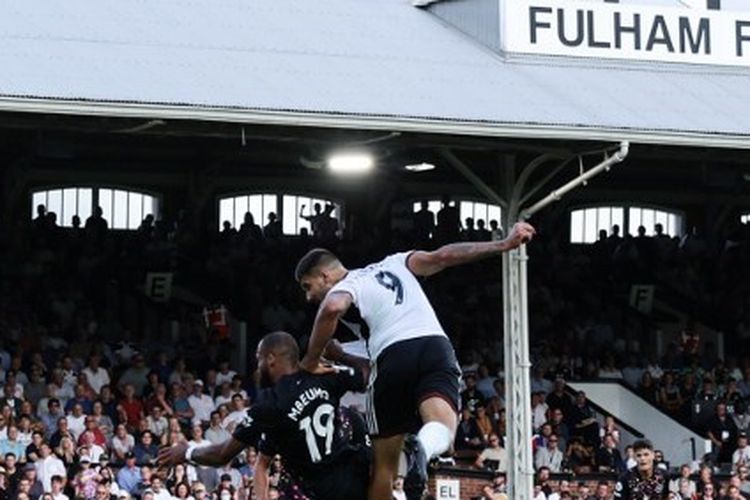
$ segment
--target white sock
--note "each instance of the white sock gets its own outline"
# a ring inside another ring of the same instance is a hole
[[[449,450],[453,441],[453,434],[448,427],[441,423],[433,421],[423,425],[417,435],[425,450],[428,460],[438,456]]]

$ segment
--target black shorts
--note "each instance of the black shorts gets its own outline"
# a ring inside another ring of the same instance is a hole
[[[421,402],[428,398],[436,396],[446,400],[457,412],[459,408],[459,389],[460,371],[452,345],[446,337],[438,336],[428,336],[401,341],[388,346],[378,357],[372,368],[367,396],[367,413],[366,418],[370,434],[375,437],[387,437],[395,435],[416,432],[422,423],[418,413],[418,408]]]
[[[306,482],[307,488],[303,488],[310,498],[314,500],[367,500],[370,474],[371,451],[365,448],[361,448],[357,450],[342,456],[327,468],[326,473],[318,475],[314,478]]]

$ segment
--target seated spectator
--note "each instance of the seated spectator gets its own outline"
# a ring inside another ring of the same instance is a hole
[[[481,433],[475,419],[468,408],[463,407],[461,413],[461,418],[458,424],[455,441],[455,448],[457,451],[464,450],[478,450],[482,448],[483,442]]]
[[[65,483],[65,477],[67,477],[64,474],[52,476],[51,481],[51,487],[50,492],[52,500],[69,500],[69,498],[63,491]]]
[[[158,455],[158,446],[154,440],[153,434],[149,431],[146,431],[141,434],[140,441],[135,446],[133,450],[138,464],[142,465],[149,464],[154,464]]]
[[[613,416],[607,415],[605,418],[604,425],[600,429],[600,435],[602,439],[607,434],[611,435],[614,440],[616,445],[620,443],[620,431],[617,425]]]
[[[100,399],[93,402],[93,412],[87,420],[87,429],[90,430],[97,429],[98,435],[95,431],[95,435],[97,438],[97,443],[101,446],[106,446],[106,443],[111,441],[114,431],[114,426],[110,417],[104,413],[104,406]]]
[[[499,436],[495,433],[489,434],[489,445],[485,448],[482,451],[475,461],[475,466],[480,469],[489,469],[498,472],[506,473],[507,469],[508,459],[506,450],[501,444]]]
[[[625,466],[619,451],[616,447],[616,443],[613,436],[611,434],[607,434],[604,438],[602,444],[596,454],[596,463],[600,472],[621,474],[625,472]]]
[[[601,479],[597,484],[596,490],[594,495],[588,498],[591,500],[610,500],[611,496],[610,495],[610,490],[609,483]]]
[[[32,462],[36,462],[39,458],[39,449],[44,440],[43,434],[38,431],[32,432],[32,442],[27,445],[25,453],[28,461]]]
[[[565,419],[565,415],[561,408],[556,408],[550,411],[551,417],[550,424],[551,424],[553,433],[557,435],[560,440],[559,448],[566,451],[568,443],[571,438],[571,434]]]
[[[599,425],[595,417],[593,410],[587,402],[585,391],[579,391],[576,396],[576,402],[571,415],[571,421],[573,428],[573,434],[582,437],[586,443],[596,448],[600,445]]]
[[[666,372],[661,381],[661,385],[658,398],[662,407],[668,414],[677,415],[683,406],[684,402],[682,398],[680,387],[675,383],[673,372]]]
[[[77,464],[78,458],[74,441],[71,436],[64,436],[60,441],[59,445],[55,449],[56,456],[62,460],[66,468],[69,468]]]
[[[732,456],[732,467],[735,471],[742,466],[750,467],[750,445],[748,445],[748,435],[744,432],[739,432],[737,440],[737,447]]]
[[[193,383],[193,393],[188,398],[188,402],[194,413],[193,420],[200,423],[202,425],[207,426],[210,421],[210,415],[214,408],[214,403],[212,398],[203,392],[204,388],[203,382],[199,379]]]
[[[101,456],[105,454],[105,449],[101,446],[96,443],[96,439],[92,431],[85,431],[82,435],[82,447],[85,447],[88,455],[92,463],[98,463]],[[83,453],[79,453],[79,455],[83,455]]]
[[[142,476],[141,469],[136,464],[136,458],[133,452],[128,452],[125,457],[125,466],[120,469],[117,474],[117,482],[121,489],[125,490],[129,495],[135,495],[138,493],[138,489],[142,481]]]
[[[591,473],[594,469],[594,458],[592,450],[584,444],[580,437],[571,438],[566,454],[566,464],[569,469],[576,474],[584,474]]]
[[[482,440],[486,443],[490,434],[497,431],[494,427],[491,418],[487,414],[487,412],[484,406],[478,406],[476,410],[476,414],[475,418],[478,427],[482,436]]]
[[[559,500],[572,499],[570,484],[568,480],[563,479],[559,482],[557,491],[552,493],[547,496],[547,500]],[[582,496],[577,498],[583,498]],[[582,500],[588,500],[587,498]]]
[[[90,499],[96,497],[96,490],[100,477],[97,470],[91,466],[91,459],[87,456],[82,456],[79,463],[81,468],[74,478],[72,484],[75,489],[75,497]]]
[[[164,486],[162,482],[161,478],[155,475],[152,479],[151,484],[151,489],[153,492],[154,500],[172,500],[172,496],[169,492]]]
[[[77,384],[75,387],[74,397],[68,400],[65,406],[65,412],[69,414],[73,412],[75,405],[81,405],[81,413],[90,414],[93,410],[93,402],[87,397],[85,385],[81,384]]]
[[[246,416],[245,401],[241,394],[235,393],[232,397],[230,413],[226,416],[222,422],[222,427],[231,433],[234,429]]]
[[[737,429],[733,419],[727,414],[726,403],[720,400],[716,405],[714,417],[708,422],[707,426],[708,436],[713,445],[713,453],[718,463],[731,463],[732,457],[737,441]]]
[[[43,494],[44,490],[42,483],[38,479],[35,466],[29,463],[23,467],[23,471],[19,485],[19,489],[22,489],[20,484],[27,481],[28,488],[27,492],[31,498],[38,498]]]
[[[9,407],[12,411],[14,418],[18,418],[20,415],[22,400],[16,396],[16,390],[15,383],[7,380],[3,387],[3,396],[0,400],[0,407]]]
[[[231,382],[223,382],[220,387],[220,393],[214,398],[214,403],[215,409],[222,405],[229,404],[231,403],[232,394],[231,389]]]
[[[91,444],[95,444],[103,448],[107,446],[107,440],[101,429],[99,428],[97,420],[94,416],[86,416],[84,421],[85,423],[85,431],[79,436],[78,445]],[[87,442],[86,434],[90,434],[90,438],[93,439],[92,443]]]
[[[172,403],[173,415],[179,418],[180,424],[185,427],[189,427],[192,423],[192,420],[195,415],[182,386],[181,383],[175,383],[171,385],[172,391]]]
[[[508,498],[506,493],[507,489],[505,476],[500,473],[496,473],[493,477],[492,483],[483,487],[482,492],[484,496],[482,500],[507,500]]]
[[[143,396],[143,390],[147,383],[147,377],[150,370],[145,364],[145,360],[142,354],[137,353],[132,356],[131,366],[127,368],[120,378],[117,385],[120,390],[127,395],[127,387],[128,385],[132,386],[134,395]]]
[[[34,464],[36,469],[37,475],[42,484],[44,491],[50,491],[52,488],[52,481],[54,477],[66,477],[66,469],[64,463],[58,457],[54,455],[48,443],[42,442],[39,448],[39,458]]]
[[[476,415],[477,407],[486,405],[486,401],[484,395],[478,390],[476,380],[476,374],[472,372],[464,375],[464,381],[466,388],[461,394],[462,408],[468,408],[472,415]]]
[[[545,403],[544,398],[545,397],[543,392],[532,392],[532,427],[533,431],[538,431],[547,420],[547,413],[549,408],[547,404]]]
[[[136,396],[136,387],[132,384],[126,384],[124,387],[124,398],[119,403],[118,408],[118,412],[120,416],[120,422],[124,423],[130,432],[136,429],[139,422],[144,416],[144,410],[142,402]]]
[[[645,400],[654,405],[658,403],[658,388],[655,383],[650,371],[644,371],[639,385],[636,392]]]
[[[127,455],[132,452],[135,446],[135,440],[133,436],[127,432],[127,430],[124,424],[119,424],[116,429],[114,438],[112,438],[111,447],[113,454],[114,463],[119,464],[124,463]]]
[[[565,391],[565,382],[562,378],[557,378],[554,383],[553,391],[547,395],[546,402],[550,410],[554,413],[555,410],[561,410],[562,414],[568,415],[572,409],[572,402],[570,396]]]
[[[26,452],[26,445],[17,440],[18,432],[16,425],[12,425],[8,427],[7,438],[0,440],[0,455],[6,455],[9,453],[13,453],[22,463],[26,461],[25,450]]]
[[[689,499],[694,498],[697,492],[695,482],[690,478],[691,474],[691,469],[689,465],[685,464],[680,467],[678,476],[670,480],[668,487],[670,492],[678,493],[682,498]]]
[[[559,440],[557,435],[553,434],[547,441],[547,446],[537,449],[534,459],[535,466],[538,471],[541,467],[546,467],[553,473],[557,473],[562,472],[563,459],[564,459],[563,453],[559,450],[558,445]]]
[[[162,407],[159,405],[153,405],[150,409],[150,413],[146,418],[148,430],[154,435],[156,441],[162,444],[165,444],[167,438],[166,433],[168,426],[168,422],[162,413]]]
[[[188,486],[188,494],[190,493],[189,488],[189,480],[188,478],[185,464],[178,464],[170,469],[169,475],[166,481],[167,488],[172,494],[176,496],[176,487],[183,484]]]
[[[58,420],[62,417],[64,417],[64,413],[62,410],[60,402],[58,399],[53,397],[48,399],[46,405],[47,411],[42,414],[41,419],[43,425],[46,438],[50,438],[57,429],[58,425]]]
[[[396,477],[393,483],[392,500],[407,500],[405,492],[403,488],[404,484],[404,477],[400,475]]]
[[[76,442],[80,438],[81,434],[86,430],[86,414],[84,414],[82,405],[77,403],[73,407],[72,412],[65,417],[68,423],[67,427]]]
[[[209,428],[206,430],[205,435],[206,439],[213,444],[218,444],[228,440],[232,435],[224,429],[221,425],[222,420],[218,411],[211,412],[211,422]]]

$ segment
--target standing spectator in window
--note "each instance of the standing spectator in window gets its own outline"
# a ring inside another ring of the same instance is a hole
[[[446,243],[455,242],[459,240],[461,226],[460,221],[460,216],[458,208],[448,195],[442,196],[442,206],[437,215],[437,224],[435,232],[435,238],[438,244],[442,244]]]
[[[480,453],[475,462],[475,466],[480,469],[486,469],[488,468],[496,472],[500,472],[505,473],[507,470],[508,459],[507,452],[501,443],[498,435],[494,433],[489,435],[488,446]]]
[[[422,201],[420,204],[420,210],[414,213],[413,218],[413,228],[415,240],[418,246],[426,246],[431,237],[435,227],[435,214],[429,210],[429,206],[428,201]]]
[[[277,216],[275,212],[270,212],[267,217],[269,222],[264,226],[263,230],[263,234],[266,239],[276,239],[280,238],[283,234],[282,225]]]
[[[306,216],[303,213],[306,205],[301,205],[300,210],[299,217],[309,222],[311,227],[312,233],[314,237],[320,237],[320,227],[323,220],[325,216],[322,212],[322,207],[320,203],[314,203],[313,207],[314,213]]]
[[[558,447],[559,438],[553,433],[547,441],[547,446],[540,448],[536,451],[535,462],[535,466],[538,470],[543,467],[548,467],[551,473],[557,473],[562,472],[563,454]]]
[[[722,463],[731,463],[732,457],[737,441],[737,428],[732,418],[727,413],[725,401],[720,401],[716,406],[715,415],[707,425],[708,432],[708,436],[713,445],[713,452],[717,458],[717,462]]]
[[[103,212],[100,206],[94,208],[94,213],[86,220],[84,228],[88,242],[96,247],[100,247],[103,243],[106,237],[108,229],[108,223],[103,217]]]
[[[263,240],[263,232],[259,225],[255,223],[253,214],[247,211],[244,216],[243,222],[240,227],[238,234],[241,240],[246,243],[259,242]]]
[[[470,217],[465,218],[464,230],[462,234],[462,239],[465,241],[478,241],[477,237],[477,233],[475,228],[474,219]]]
[[[498,220],[490,220],[490,224],[491,240],[496,241],[501,240],[505,238],[505,234],[503,228],[499,226]]]
[[[477,235],[477,241],[491,241],[492,237],[491,233],[486,227],[486,223],[484,219],[479,219],[476,221],[477,229],[476,231]]]

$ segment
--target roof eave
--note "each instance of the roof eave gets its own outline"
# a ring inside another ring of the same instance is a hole
[[[608,141],[675,146],[750,149],[750,134],[731,134],[720,132],[673,130],[658,130],[563,124],[488,122],[478,121],[464,121],[423,117],[396,116],[291,110],[250,109],[246,108],[205,106],[189,104],[167,104],[60,99],[0,96],[0,112],[36,113],[131,118],[185,120],[262,125],[293,126],[395,131],[490,137],[560,140]]]

